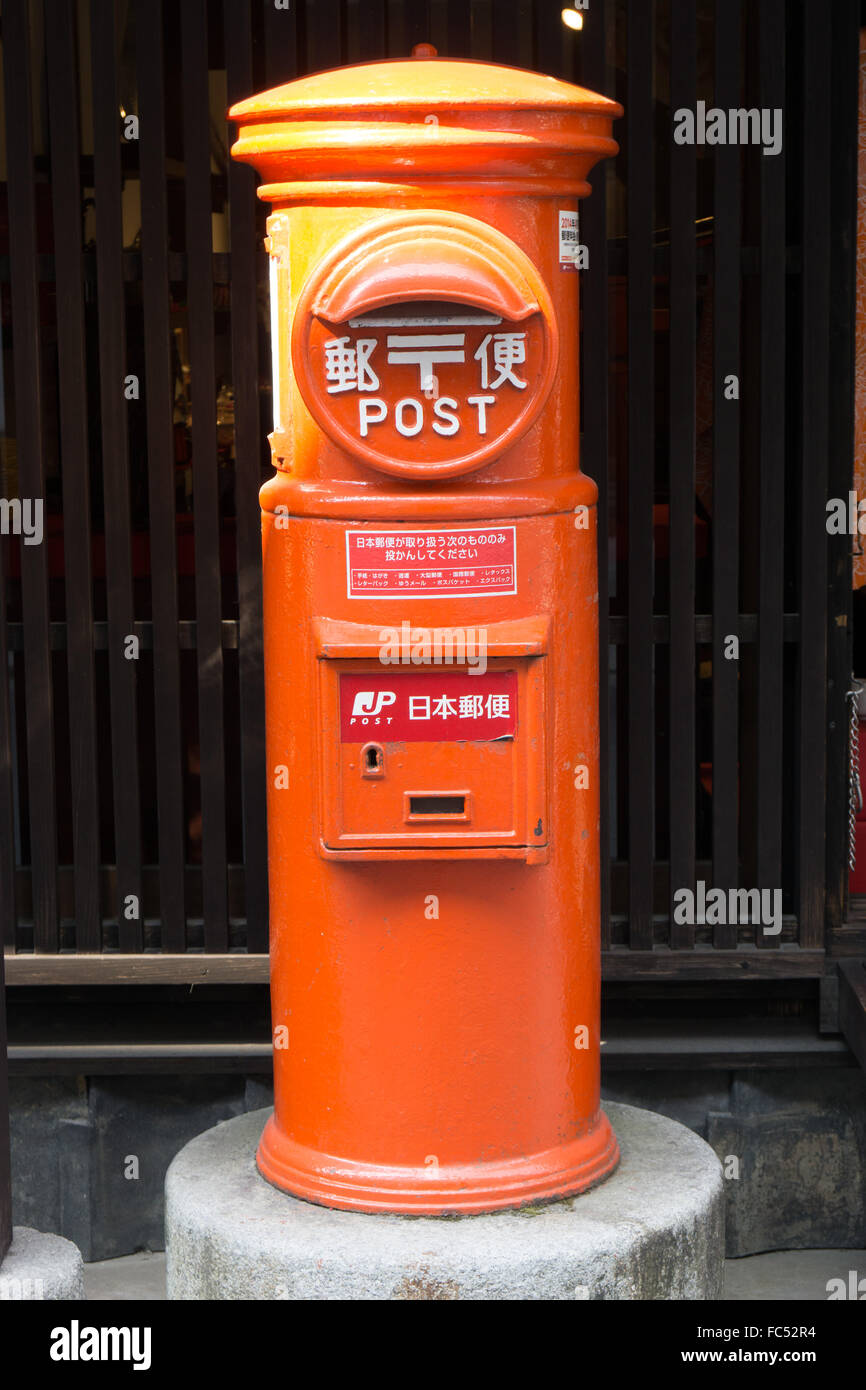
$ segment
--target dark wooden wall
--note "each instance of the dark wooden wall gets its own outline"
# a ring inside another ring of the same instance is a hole
[[[600,580],[605,761],[604,967],[608,978],[821,977],[830,952],[863,950],[862,928],[845,927],[846,727],[850,608],[849,541],[825,535],[825,498],[846,495],[851,479],[858,4],[807,6],[799,0],[592,0],[580,34],[564,29],[558,0],[294,0],[287,12],[267,0],[44,0],[3,0],[5,181],[0,188],[3,437],[2,495],[45,498],[45,543],[34,547],[4,538],[0,658],[0,912],[11,981],[197,979],[242,980],[266,978],[267,918],[258,488],[268,471],[270,400],[263,217],[251,172],[227,159],[226,103],[312,70],[409,53],[414,42],[432,40],[441,54],[518,64],[584,83],[624,102],[620,156],[597,169],[580,221],[591,264],[583,274],[582,464],[601,487]],[[785,930],[776,938],[744,926],[682,926],[672,922],[672,892],[696,881],[783,890]],[[697,102],[785,109],[783,152],[674,144],[671,113]],[[739,400],[723,400],[721,379],[738,375]],[[722,658],[727,634],[741,639],[739,661]],[[139,139],[126,139],[123,112],[140,118]],[[127,400],[127,376],[139,377],[139,395]],[[126,659],[130,634],[141,643],[137,660]]]

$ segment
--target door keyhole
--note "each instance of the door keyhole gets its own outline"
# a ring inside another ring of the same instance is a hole
[[[377,744],[368,744],[362,751],[361,761],[362,775],[366,777],[381,777],[384,773],[384,753],[382,747]]]

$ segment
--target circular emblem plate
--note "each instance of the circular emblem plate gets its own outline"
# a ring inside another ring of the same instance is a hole
[[[485,224],[459,214],[418,212],[395,215],[364,227],[337,247],[310,277],[299,299],[292,328],[292,363],[299,389],[314,419],[337,445],[379,471],[399,476],[431,479],[462,474],[482,467],[516,442],[535,421],[549,393],[557,365],[557,334],[550,297],[532,262],[513,242]]]

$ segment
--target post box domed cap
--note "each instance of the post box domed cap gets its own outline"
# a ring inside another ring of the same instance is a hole
[[[341,179],[359,190],[361,182],[413,185],[420,178],[466,187],[480,180],[495,181],[499,192],[521,192],[530,184],[537,193],[587,195],[587,173],[598,160],[618,153],[611,126],[623,110],[616,101],[536,72],[470,61],[417,58],[343,68],[305,77],[235,104],[228,114],[240,127],[231,155],[254,166],[263,179],[258,196],[277,203],[334,194]]]
[[[234,104],[229,111],[230,119],[245,123],[261,120],[337,117],[353,113],[402,110],[431,112],[469,108],[481,111],[569,111],[618,118],[624,113],[618,103],[588,90],[536,72],[477,61],[441,59],[410,59],[372,63],[334,69],[301,78]]]

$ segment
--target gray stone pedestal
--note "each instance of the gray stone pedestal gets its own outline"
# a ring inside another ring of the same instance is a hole
[[[81,1300],[85,1298],[82,1257],[77,1246],[63,1237],[16,1226],[13,1230],[12,1243],[0,1266],[0,1301],[49,1301]]]
[[[166,1177],[167,1297],[176,1300],[409,1300],[715,1299],[722,1293],[724,1246],[724,1197],[720,1164],[711,1148],[690,1130],[666,1117],[624,1105],[606,1105],[623,1156],[617,1170],[601,1185],[577,1197],[548,1205],[479,1216],[436,1219],[339,1212],[292,1198],[268,1184],[255,1169],[255,1149],[269,1111],[256,1111],[227,1121],[193,1139],[175,1158]]]

